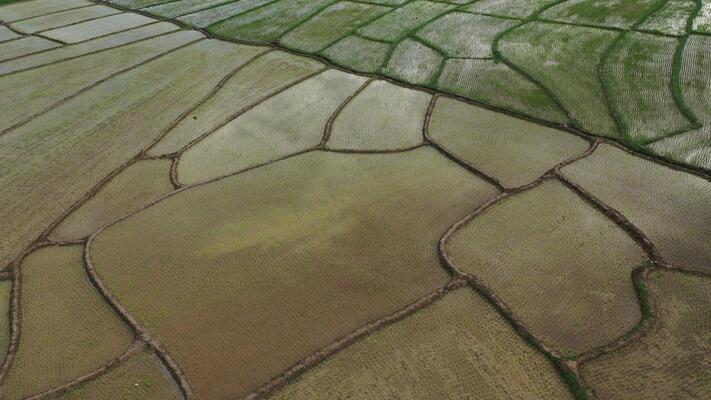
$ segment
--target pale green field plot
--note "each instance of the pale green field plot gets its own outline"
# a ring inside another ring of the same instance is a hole
[[[151,24],[131,30],[72,45],[60,47],[56,49],[26,56],[18,59],[0,63],[0,75],[37,67],[59,61],[82,56],[103,51],[109,51],[114,47],[123,46],[134,42],[169,33],[179,29],[176,25],[166,22]],[[172,40],[181,43],[175,36]],[[190,33],[188,36],[197,37]]]
[[[387,64],[382,70],[383,74],[414,84],[427,84],[436,78],[441,64],[444,60],[443,56],[435,50],[419,42],[409,39],[405,39],[394,50]]]
[[[321,142],[327,121],[340,105],[365,82],[366,78],[349,74],[335,70],[328,70],[260,104],[216,131],[192,147],[183,154],[178,165],[178,176],[181,183],[193,184],[235,172],[314,147]]]
[[[55,219],[103,178],[153,142],[185,110],[210,92],[245,55],[249,48],[219,41],[205,40],[187,47],[107,81],[66,102],[19,128],[0,136],[0,184],[4,189],[0,194],[0,218],[4,221],[0,227],[0,264],[4,265],[13,259]]]
[[[682,67],[680,72],[681,88],[684,95],[685,103],[704,125],[702,128],[656,141],[649,146],[656,153],[696,166],[711,169],[711,103],[709,99],[711,99],[711,38],[698,35],[691,35],[684,50]]]
[[[683,35],[686,31],[686,26],[688,20],[696,10],[697,4],[696,0],[670,0],[658,11],[650,16],[638,29],[672,35]]]
[[[179,400],[183,398],[172,378],[156,355],[146,350],[132,357],[126,362],[107,374],[85,384],[67,393],[59,398],[63,400],[85,400],[108,399],[143,400]]]
[[[326,49],[322,53],[323,56],[334,62],[360,72],[368,72],[372,73],[380,70],[387,58],[390,52],[390,45],[353,35],[351,35],[339,41]]]
[[[658,0],[574,0],[570,1],[566,1],[543,12],[541,18],[586,25],[592,25],[604,27],[629,28],[643,18],[652,11],[659,2]]]
[[[547,93],[524,76],[513,70],[503,63],[496,60],[462,59],[450,59],[445,62],[436,85],[438,89],[509,110],[563,124],[569,120],[564,113]]]
[[[203,28],[228,18],[235,15],[240,14],[269,3],[275,0],[241,0],[210,8],[178,17],[177,19],[181,21],[197,27]]]
[[[291,31],[280,39],[280,43],[290,48],[308,52],[316,52],[327,47],[353,31],[362,24],[390,11],[391,8],[386,7],[346,1],[342,1],[328,7],[301,25]]]
[[[677,39],[637,33],[629,33],[613,48],[603,70],[604,78],[609,84],[608,89],[612,105],[619,114],[625,134],[634,142],[654,139],[670,133],[691,128],[691,123],[676,105],[671,88],[673,58],[678,44]]]
[[[74,240],[86,237],[102,226],[173,190],[169,177],[171,161],[163,159],[144,160],[130,166],[114,178],[94,196],[78,209],[72,213],[55,228],[50,235],[50,239],[58,241]]]
[[[0,77],[0,92],[8,95],[0,98],[0,104],[4,111],[0,116],[0,130],[5,130],[54,105],[65,98],[89,87],[97,82],[123,70],[137,65],[179,47],[201,39],[203,35],[197,32],[183,31],[95,54],[91,54],[70,60]]]
[[[693,30],[698,32],[707,33],[711,33],[711,1],[705,0],[701,0],[702,4],[702,7],[699,13],[696,17],[693,22]]]
[[[162,3],[166,3],[174,0],[111,0],[111,3],[121,6],[135,9],[147,7],[155,5]]]
[[[202,135],[231,121],[235,114],[262,101],[281,90],[325,68],[322,64],[307,58],[296,56],[282,52],[271,52],[246,65],[225,84],[219,91],[193,111],[190,115],[168,132],[148,153],[157,156],[174,153],[179,151]],[[265,49],[254,47],[253,51],[255,56]],[[224,106],[230,104],[229,108]]]
[[[557,181],[548,181],[530,190],[506,199],[476,217],[454,234],[448,244],[451,261],[461,270],[478,278],[506,303],[528,328],[544,342],[566,354],[575,354],[612,342],[630,329],[641,317],[630,276],[633,269],[646,260],[643,250],[613,222]]]
[[[72,25],[43,32],[42,35],[65,43],[75,43],[80,42],[145,25],[157,21],[153,19],[139,14],[129,13],[120,13],[122,14],[113,15]]]
[[[220,5],[225,3],[227,0],[181,0],[175,1],[168,2],[145,8],[142,10],[148,12],[168,18],[173,18]]]
[[[505,187],[517,187],[531,183],[557,164],[584,152],[589,146],[585,140],[571,134],[522,120],[512,118],[495,112],[472,106],[460,101],[443,98],[439,98],[433,112],[429,132],[430,137],[445,148],[468,163],[499,180]]]
[[[334,121],[331,135],[326,147],[336,149],[369,150],[393,150],[419,145],[423,140],[423,125],[426,112],[432,96],[426,93],[404,88],[382,81],[376,81],[371,83],[350,102],[339,114]]]
[[[188,376],[198,398],[242,397],[302,358],[371,321],[394,312],[444,285],[449,279],[435,252],[437,240],[451,224],[498,192],[494,188],[447,160],[433,149],[423,148],[399,154],[343,154],[311,152],[179,193],[99,233],[89,250],[98,272],[115,295],[169,349]],[[199,334],[185,334],[185,326],[200,326]]]
[[[13,31],[9,28],[5,26],[0,26],[0,43],[20,38],[23,36]]]
[[[83,265],[83,247],[79,246],[43,248],[28,256],[22,263],[22,333],[16,358],[4,384],[4,399],[20,399],[52,389],[93,371],[122,354],[133,343],[133,334],[93,287],[85,273]]]
[[[12,24],[13,28],[26,33],[33,33],[52,29],[89,20],[119,13],[119,10],[110,7],[99,5],[87,7],[69,10],[48,15],[22,20]]]
[[[4,360],[10,340],[10,329],[9,325],[10,311],[10,304],[12,289],[12,281],[0,281],[0,363]]]
[[[603,202],[619,211],[648,236],[668,262],[679,267],[706,272],[711,271],[711,243],[708,239],[711,234],[711,208],[707,206],[711,200],[711,182],[703,178],[666,167],[629,154],[624,151],[608,145],[602,145],[591,156],[563,168],[564,173]]]
[[[59,44],[39,37],[31,36],[27,36],[17,40],[13,40],[8,42],[0,43],[0,61],[3,61],[46,50],[61,46]]]
[[[333,0],[280,0],[209,26],[208,31],[215,34],[258,42],[269,42],[274,41],[301,22],[307,19],[314,13],[336,1]]]
[[[2,6],[0,6],[0,21],[7,22],[12,22],[16,21],[58,12],[70,9],[95,5],[91,1],[85,0],[33,0],[14,3]]]
[[[431,22],[414,34],[449,57],[466,58],[492,58],[492,43],[496,35],[514,25],[517,21],[493,17],[456,12],[447,14]]]
[[[711,315],[708,311],[711,306],[711,281],[706,277],[682,274],[669,271],[659,271],[650,276],[649,290],[656,300],[658,308],[658,319],[649,332],[636,341],[623,348],[604,355],[582,365],[583,376],[596,392],[599,398],[612,399],[701,399],[706,398],[711,390]]]
[[[513,18],[525,18],[547,5],[554,3],[557,0],[479,0],[470,5],[464,7],[462,9],[470,12],[488,14]]]
[[[469,289],[460,289],[409,317],[372,334],[331,357],[275,394],[271,399],[363,399],[386,398],[427,399],[466,399],[475,394],[477,399],[571,399],[567,389],[545,357],[528,346],[486,301]]]
[[[616,37],[616,33],[597,29],[540,23],[530,23],[514,30],[503,38],[500,45],[501,51],[506,58],[550,89],[568,111],[579,126],[587,131],[606,136],[616,136],[616,127],[605,102],[605,94],[599,79],[597,66],[604,51]]]
[[[442,3],[427,1],[415,0],[359,29],[357,33],[365,37],[381,41],[391,42],[395,43],[401,40],[410,32],[426,23],[430,20],[445,12],[454,8],[454,6]]]

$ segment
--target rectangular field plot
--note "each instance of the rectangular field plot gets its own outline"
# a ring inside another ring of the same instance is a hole
[[[176,25],[166,22],[155,23],[131,30],[76,44],[59,47],[53,50],[43,52],[27,56],[14,60],[0,63],[0,75],[32,68],[93,53],[104,51],[109,51],[113,48],[126,45],[130,43],[169,33],[179,29]]]
[[[391,42],[397,42],[401,40],[411,31],[417,28],[446,11],[453,9],[454,5],[427,1],[416,0],[403,6],[363,27],[358,29],[357,33],[365,37],[377,40]]]
[[[607,88],[612,106],[621,120],[623,133],[629,136],[632,141],[643,141],[657,138],[666,134],[690,128],[692,123],[675,102],[672,84],[673,58],[679,43],[677,39],[639,33],[629,32],[612,50],[603,70],[603,78],[609,83]]]
[[[98,6],[85,7],[33,18],[22,20],[12,24],[13,27],[25,33],[33,33],[47,30],[88,20],[119,13],[121,11],[107,6],[97,5]]]
[[[271,398],[275,400],[316,400],[356,398],[467,399],[474,392],[478,398],[502,400],[516,398],[571,399],[567,389],[545,357],[528,346],[484,299],[468,289],[459,289],[401,321],[377,331],[337,353],[296,379]]]
[[[240,0],[218,6],[184,15],[177,18],[179,20],[193,26],[203,28],[236,15],[240,14],[269,3],[275,0]]]
[[[341,1],[325,9],[279,39],[280,43],[288,47],[309,52],[317,52],[342,38],[364,23],[390,11],[389,7],[370,5],[345,1]]]
[[[157,21],[139,14],[129,13],[122,13],[115,15],[109,16],[44,32],[41,35],[67,43],[75,43],[106,35],[134,28]]]
[[[593,25],[603,27],[629,28],[642,19],[660,3],[656,0],[572,0],[570,1],[565,1],[560,4],[549,9],[542,13],[541,18],[586,25]]]
[[[514,30],[503,38],[500,45],[502,54],[514,64],[549,88],[570,113],[576,125],[588,131],[605,136],[616,136],[617,127],[608,110],[603,89],[599,79],[597,66],[604,51],[613,41],[617,33],[598,29],[541,23],[530,23]]]
[[[12,22],[20,20],[59,12],[65,10],[94,5],[91,1],[85,0],[33,0],[29,1],[24,1],[0,6],[0,21],[7,22]]]
[[[61,45],[58,43],[34,36],[29,36],[3,43],[0,43],[0,61],[3,61],[42,51],[58,47]]]

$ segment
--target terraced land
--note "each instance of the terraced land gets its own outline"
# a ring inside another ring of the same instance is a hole
[[[641,0],[110,0],[0,0],[0,331],[0,399],[466,399],[711,399],[711,124],[711,4],[705,1]]]

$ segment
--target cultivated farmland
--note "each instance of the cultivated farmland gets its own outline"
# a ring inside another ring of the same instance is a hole
[[[21,400],[404,399],[706,399],[710,394],[711,192],[711,4],[697,0],[0,0],[0,398]]]

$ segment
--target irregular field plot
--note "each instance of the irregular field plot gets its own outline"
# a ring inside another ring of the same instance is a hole
[[[567,399],[570,395],[554,369],[545,357],[528,346],[486,301],[469,289],[460,289],[447,295],[442,299],[403,320],[376,332],[336,354],[309,371],[272,397],[276,399],[397,398],[417,399],[454,398],[465,399],[476,393],[477,398],[496,399],[529,398],[552,399]]]
[[[229,174],[317,146],[322,140],[327,121],[340,105],[365,82],[365,78],[335,70],[328,70],[281,93],[260,104],[210,135],[183,154],[178,165],[178,175],[181,182],[190,184]]]
[[[203,97],[225,77],[233,67],[251,56],[253,48],[211,40],[196,43],[109,80],[60,105],[19,128],[0,136],[0,185],[6,190],[0,191],[0,219],[4,220],[0,227],[0,265],[4,265],[13,259],[55,219],[102,179],[153,142],[184,111]],[[10,78],[22,75],[18,74],[2,77]]]
[[[0,281],[0,363],[4,360],[7,349],[10,342],[10,329],[9,325],[10,311],[10,304],[12,289],[12,281]]]
[[[527,17],[543,7],[553,3],[557,0],[479,0],[470,5],[463,7],[463,9],[471,12],[496,15],[517,18],[523,18]]]
[[[364,324],[396,311],[447,283],[447,275],[437,259],[436,242],[448,227],[473,208],[495,195],[497,191],[430,149],[424,148],[400,154],[359,155],[312,152],[181,192],[99,233],[90,250],[98,272],[110,289],[176,357],[200,398],[241,397],[301,359]],[[201,327],[186,334],[185,327]]]
[[[351,101],[340,113],[334,121],[330,139],[327,144],[327,148],[342,149],[369,150],[392,150],[409,147],[419,144],[423,141],[423,124],[426,112],[432,96],[422,92],[396,86],[384,81],[375,81],[370,84]]]
[[[282,37],[279,42],[288,47],[309,52],[317,52],[342,38],[362,24],[392,10],[386,7],[346,1],[342,1],[328,7],[315,16]]]
[[[609,83],[608,89],[612,104],[620,116],[626,133],[635,141],[655,138],[671,132],[682,130],[691,126],[690,122],[676,106],[671,88],[673,58],[678,42],[675,38],[662,37],[638,33],[629,33],[613,48],[604,68],[604,77]]]
[[[445,148],[463,160],[490,175],[499,179],[504,186],[511,187],[523,186],[532,182],[557,164],[584,152],[589,146],[585,140],[565,132],[545,127],[529,122],[511,118],[502,114],[469,105],[463,102],[440,97],[434,109],[429,130],[430,137]]]
[[[558,181],[547,181],[537,187],[505,199],[477,216],[453,235],[448,244],[450,258],[456,267],[478,278],[506,303],[531,331],[545,343],[567,354],[575,354],[609,343],[627,332],[640,318],[640,312],[630,277],[632,270],[645,260],[645,254],[627,234]]]
[[[649,291],[656,300],[658,309],[658,319],[653,325],[650,332],[626,347],[600,357],[582,365],[582,373],[588,383],[592,386],[599,398],[612,399],[644,399],[655,398],[678,399],[703,399],[711,392],[711,315],[708,311],[711,306],[711,281],[706,277],[683,274],[669,271],[659,271],[650,276]]]
[[[646,234],[658,248],[667,261],[677,266],[705,272],[711,271],[711,243],[708,239],[711,234],[711,208],[707,206],[711,200],[711,184],[708,180],[651,162],[628,154],[624,151],[608,145],[602,145],[591,156],[563,168],[564,173],[603,202],[619,211]]]
[[[378,72],[390,53],[390,45],[353,35],[351,35],[341,40],[321,52],[323,56],[339,64],[360,72]]]
[[[1,43],[22,37],[23,36],[13,31],[7,27],[5,26],[0,26],[0,43]]]
[[[134,400],[179,400],[183,398],[175,383],[156,355],[146,350],[132,357],[124,363],[109,373],[68,392],[60,398],[65,400],[127,399]]]
[[[4,399],[19,399],[48,390],[91,372],[122,354],[133,342],[133,334],[93,287],[85,273],[83,263],[83,246],[51,247],[39,250],[25,258],[22,264],[22,333],[15,362],[4,383]]]
[[[453,9],[454,5],[428,1],[415,0],[405,5],[357,30],[357,33],[368,38],[395,43],[401,40],[410,32],[446,11]]]
[[[543,18],[573,23],[595,25],[605,27],[629,28],[641,19],[648,13],[659,3],[658,0],[573,0],[571,1],[566,1],[545,11],[541,16]]]
[[[50,233],[50,239],[59,241],[80,239],[89,235],[102,226],[157,198],[173,189],[169,176],[171,160],[145,160],[132,165],[115,177],[93,197],[66,218]]]
[[[263,43],[274,41],[302,21],[306,20],[311,15],[326,6],[332,4],[335,0],[281,0],[266,5],[214,24],[208,27],[208,31],[215,34]]]
[[[695,0],[671,0],[664,5],[659,11],[650,16],[638,29],[663,33],[671,35],[683,35],[686,31],[687,21],[696,9],[697,5]]]
[[[223,0],[180,0],[178,1],[170,1],[142,9],[145,11],[169,18],[173,18],[191,13],[197,11],[219,5],[226,2]]]
[[[154,146],[148,152],[156,156],[177,152],[204,134],[229,122],[241,111],[262,101],[281,90],[325,68],[323,64],[307,58],[295,56],[284,52],[270,52],[246,64],[223,86],[209,99],[203,103],[171,130]],[[231,105],[226,108],[225,104]]]
[[[614,40],[616,33],[597,29],[540,23],[530,23],[514,30],[503,38],[500,46],[502,54],[521,69],[535,78],[551,90],[569,112],[578,126],[591,132],[608,136],[614,136],[616,132],[615,123],[608,111],[605,101],[605,95],[598,76],[597,66],[603,52]]]
[[[495,36],[499,33],[513,26],[517,22],[508,19],[454,12],[445,15],[431,22],[426,26],[416,32],[416,36],[438,49],[449,57],[470,58],[487,58],[492,57],[492,43]]]
[[[435,79],[440,68],[440,64],[444,61],[444,57],[435,50],[419,42],[409,39],[405,39],[394,50],[387,64],[383,69],[382,72],[387,75],[403,81],[415,84],[426,84],[430,83]]]
[[[271,2],[274,0],[241,0],[210,8],[178,17],[177,19],[193,26],[203,28],[223,20],[227,19],[232,16],[246,12]]]
[[[497,60],[481,59],[449,59],[444,64],[436,86],[440,90],[456,94],[510,110],[560,123],[567,122],[567,117],[544,90],[537,86],[521,74],[513,70],[503,63]]]

